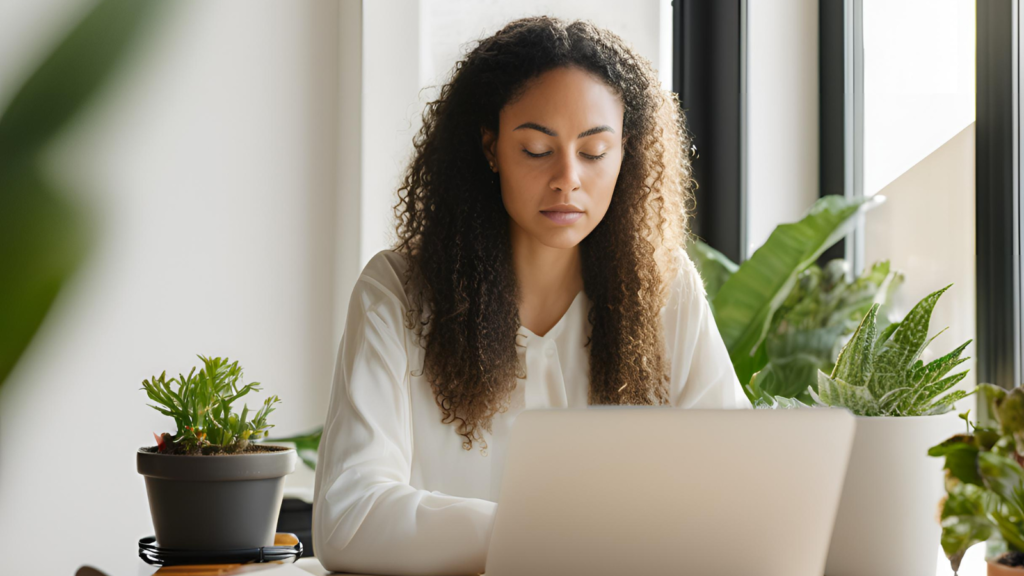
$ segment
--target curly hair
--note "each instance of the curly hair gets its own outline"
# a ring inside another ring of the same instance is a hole
[[[492,417],[509,409],[511,394],[522,374],[517,355],[519,290],[512,262],[509,219],[481,146],[481,127],[497,133],[499,111],[523,93],[531,80],[555,68],[574,67],[590,73],[614,89],[624,104],[622,165],[606,216],[580,244],[584,291],[590,300],[589,323],[590,404],[658,405],[667,403],[668,362],[664,355],[660,310],[666,303],[669,284],[679,271],[678,254],[684,243],[687,212],[692,192],[687,135],[676,95],[662,89],[652,65],[619,37],[586,21],[565,22],[548,16],[514,20],[492,36],[480,41],[455,67],[436,99],[425,106],[422,127],[414,139],[414,153],[398,193],[396,250],[409,261],[405,282],[411,303],[406,326],[415,330],[426,353],[423,367],[446,425],[453,423],[468,451],[476,440],[486,448],[483,431],[491,432]]]

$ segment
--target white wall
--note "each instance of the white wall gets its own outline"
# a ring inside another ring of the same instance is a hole
[[[819,196],[818,15],[818,0],[748,0],[747,5],[747,83],[746,110],[747,124],[746,157],[748,256],[764,243],[777,224],[799,220]]]
[[[137,47],[122,76],[47,159],[66,187],[89,207],[98,237],[87,262],[59,299],[37,337],[0,392],[0,539],[18,544],[20,553],[5,561],[4,572],[32,573],[42,557],[53,573],[70,573],[86,562],[115,574],[137,573],[136,541],[152,532],[143,480],[135,470],[134,451],[174,425],[148,406],[140,381],[160,371],[186,371],[198,362],[195,353],[226,355],[242,362],[248,376],[285,400],[273,417],[279,434],[302,432],[322,422],[349,292],[363,264],[391,241],[391,208],[424,103],[466,45],[518,16],[546,13],[566,18],[588,18],[623,35],[659,68],[666,87],[671,77],[671,0],[623,3],[612,0],[524,0],[520,2],[441,0],[312,1],[181,0],[167,4],[162,22]],[[6,102],[51,46],[93,3],[88,0],[0,0],[0,103]],[[301,470],[288,481],[297,486],[310,480]]]
[[[976,335],[975,209],[975,0],[863,0],[863,122],[864,194],[884,194],[888,201],[865,216],[864,252],[865,264],[887,259],[907,276],[897,300],[903,313],[928,294],[952,282],[954,286],[942,296],[933,315],[931,333],[949,327],[925,353],[926,358],[949,351]],[[957,388],[968,390],[976,383],[973,370]],[[973,397],[959,402],[961,411],[974,405]],[[969,346],[964,354],[973,355],[974,349]],[[964,366],[973,369],[973,360]]]
[[[98,236],[87,262],[59,299],[34,342],[0,392],[0,539],[17,547],[0,569],[4,574],[70,574],[87,562],[114,574],[137,574],[137,539],[153,532],[143,482],[136,471],[134,452],[174,424],[148,407],[139,383],[154,373],[185,371],[198,362],[195,353],[226,355],[243,363],[247,378],[260,381],[285,401],[272,417],[280,433],[302,432],[322,421],[334,358],[334,261],[338,62],[338,4],[296,0],[265,2],[189,0],[167,3],[162,26],[149,33],[122,77],[49,159],[61,182],[90,208]],[[4,102],[61,32],[91,3],[84,0],[0,0],[0,101]]]
[[[871,195],[876,193],[971,124],[975,118],[975,0],[863,0],[864,114],[864,194]]]

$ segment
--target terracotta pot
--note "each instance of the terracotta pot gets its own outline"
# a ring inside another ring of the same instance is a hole
[[[1024,576],[1024,568],[1018,567],[1010,567],[991,561],[987,561],[987,576]]]

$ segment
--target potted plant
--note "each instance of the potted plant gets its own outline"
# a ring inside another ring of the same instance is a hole
[[[926,364],[919,358],[933,338],[928,338],[930,318],[936,303],[949,286],[924,297],[903,319],[878,332],[876,324],[879,304],[872,306],[842,350],[830,375],[819,371],[818,391],[809,391],[813,404],[850,409],[857,417],[856,432],[833,533],[825,572],[830,576],[874,574],[932,574],[935,570],[935,546],[941,529],[934,521],[934,503],[943,492],[938,477],[938,463],[925,455],[936,440],[947,436],[958,427],[957,415],[951,411],[955,402],[969,395],[963,390],[950,391],[968,372],[949,373],[968,358],[960,357],[970,340],[949,353]],[[791,406],[795,401],[782,402],[756,387],[756,376],[751,384],[760,406]]]
[[[960,562],[968,548],[979,542],[988,542],[988,575],[993,576],[1024,576],[1024,428],[1024,389],[1019,387],[1009,391],[987,384],[978,386],[978,419],[972,425],[967,413],[960,415],[967,423],[966,433],[957,434],[930,449],[929,455],[944,459],[946,497],[942,501],[940,514],[942,534],[941,543],[954,571],[958,570]]]
[[[834,260],[821,269],[815,264],[823,252],[844,236],[859,214],[880,204],[885,199],[877,195],[868,199],[849,199],[839,196],[827,196],[817,200],[802,220],[777,226],[768,239],[748,260],[738,265],[706,244],[692,239],[686,250],[703,277],[709,303],[736,373],[751,403],[757,400],[748,386],[754,374],[760,373],[758,386],[776,397],[797,398],[810,403],[806,390],[816,388],[819,368],[830,372],[843,338],[849,335],[874,301],[884,301],[902,281],[902,275],[890,271],[887,261],[874,265],[857,278],[849,280],[849,266],[843,260]]]
[[[240,415],[232,411],[232,405],[248,393],[260,390],[258,382],[241,385],[242,367],[227,359],[199,356],[205,366],[197,373],[195,368],[188,374],[166,380],[166,372],[143,382],[143,387],[156,410],[173,418],[177,427],[175,434],[165,433],[157,437],[157,445],[138,449],[137,469],[145,478],[157,544],[162,548],[184,550],[229,550],[255,548],[273,545],[283,493],[283,478],[295,469],[296,455],[294,449],[254,444],[254,440],[265,437],[270,426],[266,419],[279,401],[277,396],[269,396],[258,411],[251,415],[246,405]]]

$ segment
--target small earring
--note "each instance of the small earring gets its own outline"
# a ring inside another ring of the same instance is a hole
[[[495,166],[493,161],[489,161],[489,166],[492,171],[494,171]]]

